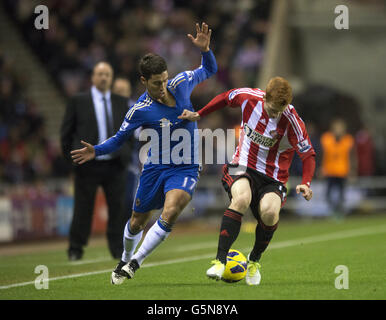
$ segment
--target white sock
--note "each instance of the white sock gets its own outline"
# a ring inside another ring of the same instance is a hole
[[[126,262],[130,261],[131,258],[137,246],[141,239],[143,234],[143,230],[136,234],[132,234],[129,230],[130,220],[129,220],[126,225],[124,230],[124,234],[123,243],[124,249],[122,255],[122,261]]]
[[[132,260],[137,260],[138,264],[141,265],[144,259],[158,246],[168,237],[172,230],[164,226],[157,220],[149,230],[146,235],[140,247],[137,252],[133,255]]]

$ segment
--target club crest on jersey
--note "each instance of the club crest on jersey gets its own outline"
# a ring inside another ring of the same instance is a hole
[[[172,124],[168,119],[164,118],[163,118],[159,120],[160,122],[160,127],[168,127],[172,126]]]
[[[311,149],[311,145],[308,142],[308,140],[304,140],[300,142],[297,145],[297,146],[299,150],[299,152],[304,153]]]
[[[254,143],[270,148],[274,146],[277,141],[277,138],[270,138],[263,135],[251,128],[246,124],[244,124],[244,131],[246,136],[251,139]]]

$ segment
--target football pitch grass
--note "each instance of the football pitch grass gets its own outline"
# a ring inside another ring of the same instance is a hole
[[[383,215],[350,217],[340,223],[329,220],[282,220],[270,245],[260,261],[262,265],[262,280],[260,286],[247,286],[244,280],[232,284],[207,279],[205,274],[210,262],[215,257],[218,236],[217,229],[198,232],[188,230],[174,233],[148,258],[137,272],[134,279],[127,280],[120,286],[110,285],[110,275],[117,262],[111,259],[105,242],[92,246],[86,247],[83,260],[69,263],[64,248],[44,248],[27,253],[0,255],[0,299],[39,299],[43,300],[50,299],[79,300],[88,299],[161,300],[243,300],[299,299],[303,300],[336,299],[386,299],[386,214]],[[245,222],[237,240],[232,247],[247,255],[253,244],[255,227]],[[48,289],[35,289],[35,279],[40,275],[34,272],[37,265],[47,266],[49,274]],[[342,265],[348,268],[348,289],[339,289],[335,288],[336,278],[342,276],[341,272],[335,273],[336,267]]]

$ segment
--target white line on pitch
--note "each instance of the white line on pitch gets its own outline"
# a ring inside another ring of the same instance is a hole
[[[203,259],[209,258],[213,255],[211,254],[206,254],[208,255],[203,255],[184,258],[175,259],[164,261],[151,263],[147,263],[140,268],[143,268],[171,264],[185,262],[193,261]],[[112,268],[109,269],[91,272],[75,274],[50,278],[47,280],[50,281],[66,279],[75,278],[85,276],[100,274],[110,272],[112,272]],[[35,283],[35,281],[31,281],[27,282],[19,283],[9,285],[1,286],[0,285],[0,289],[6,289],[10,288],[23,286],[30,285]]]
[[[284,241],[274,243],[270,244],[269,249],[276,249],[293,246],[312,243],[342,239],[347,238],[367,235],[381,233],[386,233],[386,225],[380,225],[382,226],[364,228],[351,230],[337,232],[316,236]],[[195,256],[164,261],[144,264],[141,268],[165,265],[184,262],[189,262],[213,257],[213,253],[203,255]],[[61,280],[105,273],[111,272],[112,268],[111,269],[103,270],[91,272],[75,274],[50,278],[49,281]],[[33,281],[25,282],[1,286],[0,289],[6,289],[23,286],[34,284],[34,280]],[[240,251],[245,251],[250,250],[250,248],[245,248]]]
[[[280,248],[301,244],[312,243],[314,242],[325,241],[340,239],[372,233],[376,230],[379,230],[374,233],[386,232],[386,225],[382,225],[375,227],[366,227],[359,229],[349,230],[345,230],[318,236],[314,236],[298,239],[282,241],[278,242],[274,242],[269,245],[269,249]],[[176,252],[185,251],[191,251],[210,248],[216,248],[219,242],[212,241],[208,241],[208,242],[189,244],[182,246],[175,247],[177,248],[172,250]],[[249,248],[245,250],[251,250]]]
[[[309,237],[298,239],[283,241],[270,244],[269,249],[275,249],[304,244],[319,242],[334,240],[366,235],[373,234],[382,233],[386,233],[386,225],[382,225],[375,227],[367,227],[359,229],[349,230],[336,232],[322,235]]]

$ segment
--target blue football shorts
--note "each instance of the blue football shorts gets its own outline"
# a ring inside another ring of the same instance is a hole
[[[199,179],[199,168],[196,166],[182,166],[158,167],[160,168],[154,167],[146,168],[142,171],[133,205],[133,211],[142,213],[161,208],[164,206],[165,196],[168,191],[175,189],[184,190],[192,196]]]

